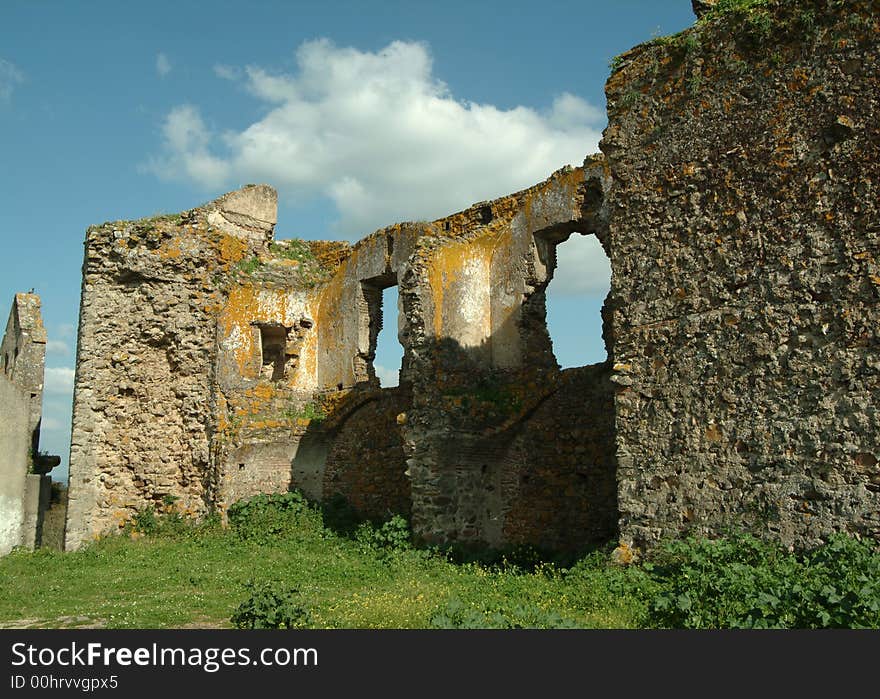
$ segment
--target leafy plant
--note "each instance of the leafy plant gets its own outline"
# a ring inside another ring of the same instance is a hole
[[[262,263],[257,256],[252,256],[252,257],[244,259],[236,263],[234,267],[235,273],[248,276],[252,275],[261,267]]]
[[[376,550],[400,551],[411,548],[411,534],[409,525],[405,518],[399,514],[393,516],[387,521],[377,526],[369,522],[363,522],[356,530],[355,537],[361,544]]]
[[[667,544],[658,558],[655,575],[662,589],[651,604],[653,622],[659,626],[693,628],[780,628],[877,627],[880,623],[880,554],[868,544],[840,535],[831,537],[825,545],[799,556],[784,551],[779,545],[763,542],[749,535],[715,541],[691,539]]]
[[[323,409],[319,406],[313,403],[308,403],[302,407],[300,413],[301,417],[315,422],[319,422],[325,419],[327,416]]]
[[[203,529],[210,528],[214,523],[214,518],[207,518],[204,522],[199,522],[194,518],[186,517],[176,511],[157,512],[153,504],[148,506],[138,509],[126,525],[125,530],[129,534],[134,533],[154,537],[176,537],[196,534]],[[163,506],[167,510],[179,498],[169,495],[162,497]]]
[[[158,533],[160,528],[160,522],[153,506],[150,505],[137,510],[129,523],[130,530],[136,532],[147,535],[154,535]]]
[[[283,493],[258,495],[235,503],[230,506],[227,513],[229,523],[236,535],[242,540],[262,545],[268,544],[279,537],[293,532],[302,521],[315,517],[317,513],[310,507],[304,495],[298,491]]]
[[[513,391],[500,380],[491,376],[480,378],[470,385],[461,387],[455,387],[445,390],[444,394],[448,396],[459,396],[463,399],[462,404],[467,408],[475,407],[486,408],[505,414],[515,414],[522,408],[522,401]]]
[[[249,594],[239,605],[230,619],[234,627],[240,629],[289,629],[304,628],[311,623],[311,615],[309,609],[303,604],[298,591],[276,582],[257,583],[250,581],[245,586]]]

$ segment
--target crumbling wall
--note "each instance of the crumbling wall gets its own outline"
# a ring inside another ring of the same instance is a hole
[[[407,322],[410,363],[404,377],[413,383],[413,406],[405,423],[413,501],[413,528],[417,535],[430,541],[501,545],[514,542],[577,549],[612,537],[616,531],[613,486],[614,458],[610,383],[604,380],[603,389],[570,395],[568,378],[561,378],[546,326],[544,293],[555,268],[555,246],[575,232],[597,235],[606,242],[603,200],[587,194],[604,188],[607,176],[602,158],[593,158],[582,168],[565,168],[537,186],[432,223],[411,257],[400,291]],[[583,451],[563,454],[566,430],[575,430],[584,441]],[[594,448],[606,457],[594,461],[586,456]],[[562,423],[562,434],[551,434]]]
[[[4,377],[0,377],[0,403],[3,413],[0,423],[0,556],[8,553],[12,548],[21,544],[25,513],[24,508],[24,494],[26,489],[28,468],[28,457],[30,445],[30,432],[28,428],[29,402],[29,393]]]
[[[518,435],[510,441],[501,472],[504,518],[500,541],[513,544],[527,543],[551,550],[575,549],[612,540],[617,534],[616,462],[614,456],[614,385],[610,381],[611,367],[607,363],[564,370],[560,375],[554,391],[534,409],[531,415],[518,426]]]
[[[675,37],[650,42],[624,54],[607,84],[609,124],[601,144],[614,182],[608,191],[613,282],[609,304],[613,317],[616,396],[615,402],[621,537],[638,546],[651,547],[659,538],[747,529],[795,545],[811,545],[836,530],[880,539],[880,416],[876,407],[880,380],[880,230],[878,222],[880,155],[877,4],[866,0],[784,0],[731,11],[710,11],[695,27]]]
[[[19,293],[15,295],[0,349],[0,359],[3,363],[3,372],[7,379],[20,387],[27,392],[29,398],[28,413],[29,446],[27,457],[29,466],[33,466],[39,456],[39,443],[46,342],[47,338],[41,315],[41,303],[38,295],[31,293]]]
[[[394,514],[410,515],[412,504],[410,481],[406,473],[406,453],[401,423],[411,406],[412,399],[407,386],[375,391],[349,413],[335,419],[340,423],[323,427],[328,446],[321,495],[324,500],[341,495],[360,515],[378,520],[384,520]]]
[[[254,494],[299,488],[315,500],[341,495],[369,517],[410,512],[415,535],[427,541],[500,545],[518,543],[573,550],[619,537],[634,547],[649,548],[665,536],[746,529],[795,545],[813,544],[837,529],[880,538],[880,453],[876,396],[880,391],[877,181],[880,157],[877,12],[869,0],[777,0],[715,3],[700,0],[698,25],[678,35],[654,40],[620,56],[607,85],[609,121],[599,155],[527,189],[432,222],[396,224],[354,244],[273,240],[275,191],[253,185],[179,216],[93,227],[87,236],[77,364],[67,546],[117,527],[139,508],[175,500],[180,510],[198,515]],[[596,235],[612,262],[612,286],[602,314],[608,363],[560,372],[546,327],[545,292],[553,278],[558,245],[574,233]],[[399,287],[403,357],[400,389],[380,389],[372,362],[383,321],[382,289]]]
[[[32,549],[42,544],[43,519],[48,508],[51,478],[46,474],[60,462],[60,457],[40,452],[40,432],[46,339],[46,332],[42,322],[40,297],[32,293],[18,293],[14,299],[0,349],[3,371],[0,377],[0,422],[2,426],[0,433],[0,555],[7,553],[12,547],[21,546]]]
[[[538,186],[430,223],[404,223],[377,231],[354,245],[273,240],[267,187],[246,188],[182,215],[93,227],[87,234],[74,407],[67,546],[74,549],[92,536],[116,530],[142,508],[169,508],[195,517],[256,494],[299,488],[315,500],[342,495],[363,515],[378,518],[412,511],[416,534],[430,540],[502,543],[508,541],[575,548],[611,534],[605,503],[614,503],[614,493],[602,486],[613,461],[607,379],[596,380],[583,406],[574,381],[561,380],[545,323],[544,292],[555,267],[555,246],[576,231],[604,236],[602,200],[586,194],[608,179],[600,158],[580,169],[565,168]],[[397,334],[404,348],[400,389],[380,389],[373,365],[378,335],[383,326],[382,289],[400,286],[401,322]],[[585,451],[574,447],[550,466],[537,464],[554,449],[545,435],[553,431],[584,436],[605,459],[581,458]],[[554,507],[555,488],[566,507]]]
[[[86,237],[75,379],[66,548],[75,548],[97,535],[113,531],[126,522],[138,509],[161,506],[173,500],[183,513],[202,515],[210,509],[219,481],[210,457],[211,436],[216,429],[215,404],[216,313],[227,292],[219,282],[245,262],[270,237],[275,215],[274,189],[248,186],[198,210],[136,221],[108,223],[90,228]]]

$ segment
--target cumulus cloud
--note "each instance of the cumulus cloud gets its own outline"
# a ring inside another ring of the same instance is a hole
[[[73,389],[75,372],[73,368],[63,367],[46,367],[44,374],[44,393],[51,394],[57,395],[62,394],[72,394]]]
[[[165,53],[161,52],[157,54],[156,61],[156,71],[160,78],[163,78],[171,72],[172,68],[171,62]]]
[[[549,293],[561,295],[588,295],[603,298],[607,295],[610,285],[611,272],[610,263],[595,235],[584,236],[573,233],[567,241],[557,246],[557,265],[553,279],[548,288]]]
[[[24,73],[12,63],[4,59],[0,58],[0,101],[8,101],[11,97],[15,87],[24,81]]]
[[[57,335],[62,338],[70,338],[75,337],[76,331],[76,327],[72,324],[67,323],[63,324],[60,324],[57,329]]]
[[[161,177],[166,178],[174,175],[195,181],[208,188],[216,188],[224,186],[230,175],[230,163],[210,154],[208,150],[210,134],[198,110],[193,105],[181,105],[173,109],[166,118],[162,128],[163,138],[166,150],[172,155],[151,159],[147,164],[147,168]]]
[[[429,48],[423,43],[396,41],[375,53],[340,47],[324,39],[302,43],[296,54],[297,71],[280,75],[254,65],[241,70],[217,64],[213,70],[221,79],[237,81],[267,109],[263,117],[238,132],[209,129],[195,105],[178,105],[164,121],[162,152],[150,160],[149,169],[163,176],[187,179],[212,190],[246,181],[265,181],[275,185],[290,203],[328,196],[338,210],[337,235],[355,238],[395,221],[431,219],[535,183],[566,163],[579,164],[586,154],[596,151],[604,114],[575,95],[562,93],[543,111],[521,105],[510,109],[457,99],[443,82],[435,78]]]

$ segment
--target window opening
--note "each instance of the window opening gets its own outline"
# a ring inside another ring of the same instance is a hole
[[[562,369],[604,362],[607,358],[607,351],[602,332],[603,325],[601,312],[610,287],[610,263],[601,245],[595,235],[582,235],[576,232],[555,246],[555,269],[546,290],[546,321],[556,359]]]

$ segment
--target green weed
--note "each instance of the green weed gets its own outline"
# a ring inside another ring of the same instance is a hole
[[[246,584],[247,596],[236,609],[230,619],[233,626],[239,629],[294,629],[307,627],[312,620],[308,608],[304,605],[298,592],[277,582],[256,583],[251,581]]]

